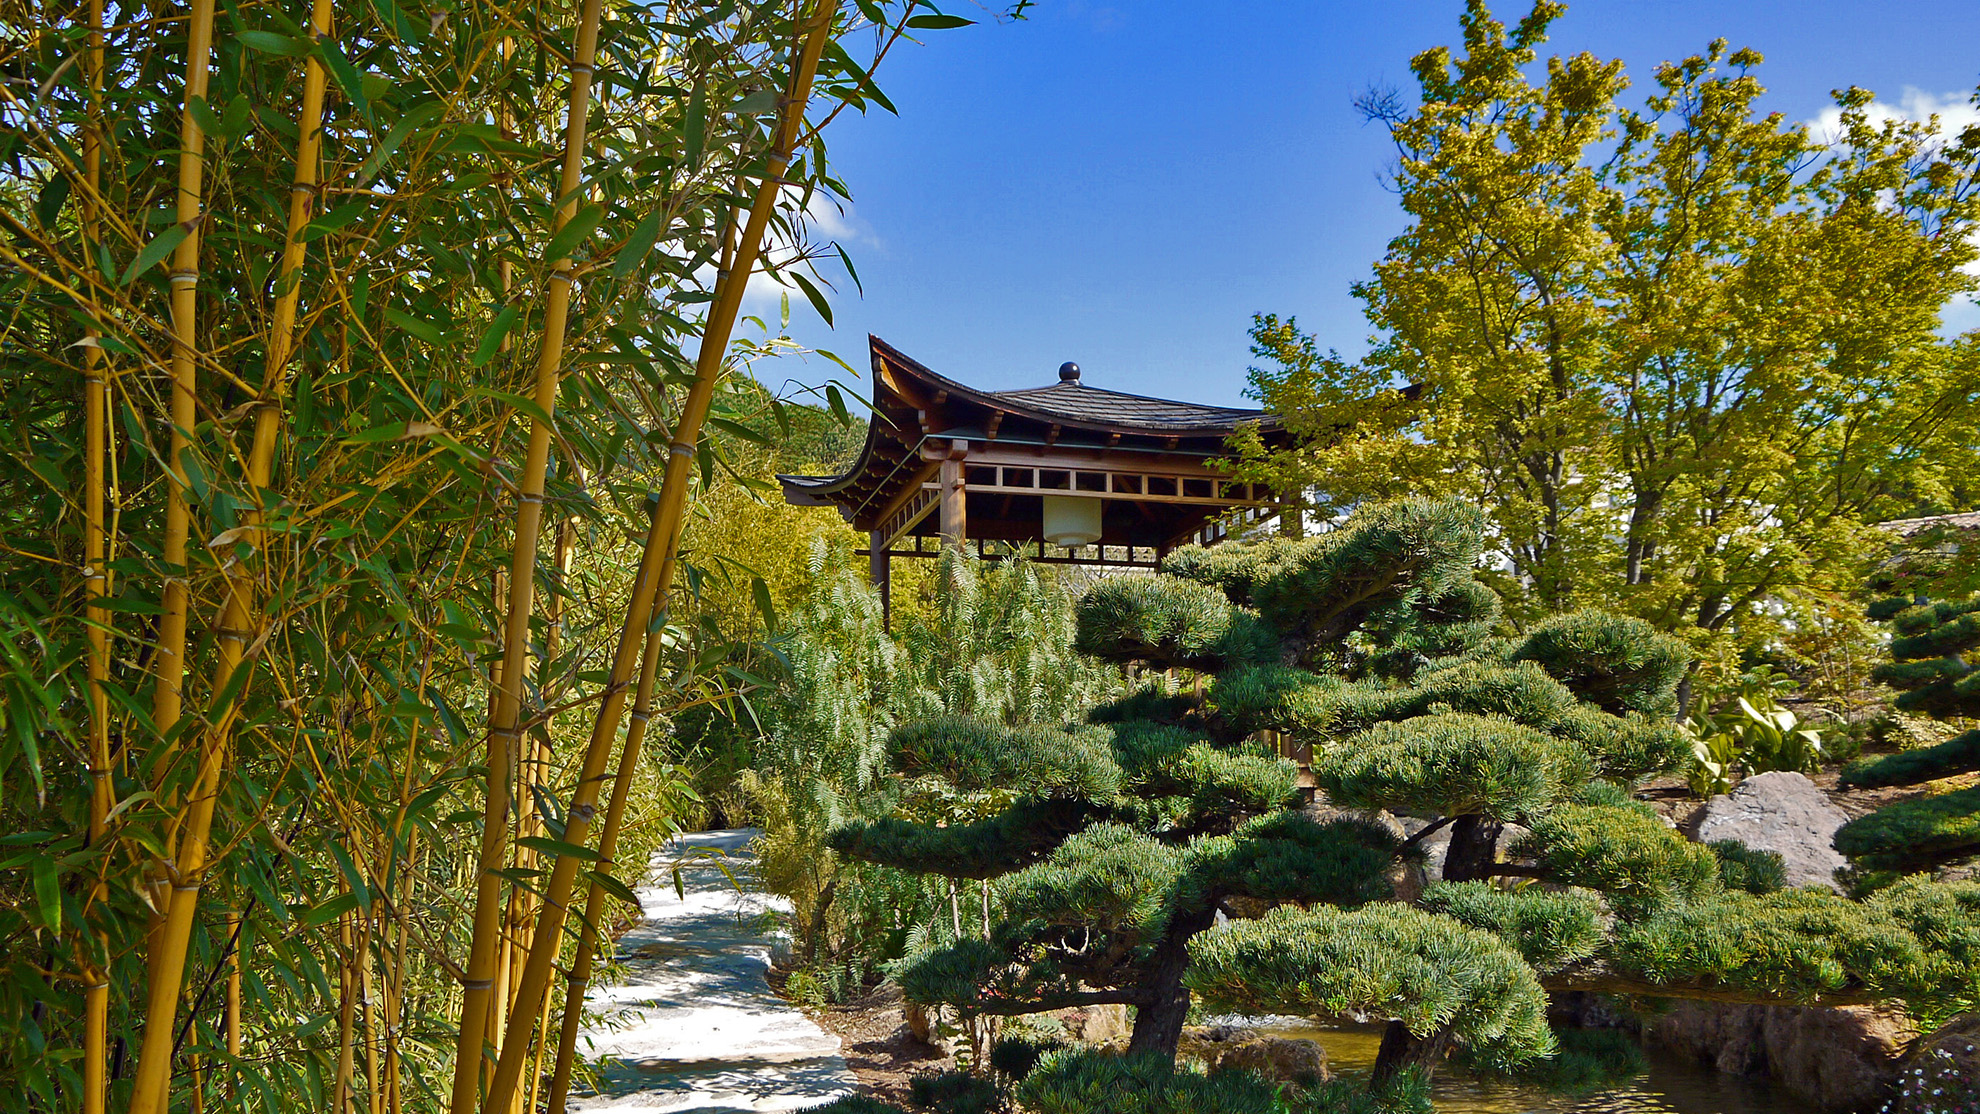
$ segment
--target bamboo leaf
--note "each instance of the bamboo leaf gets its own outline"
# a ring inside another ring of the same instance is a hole
[[[697,85],[689,100],[684,120],[685,142],[684,161],[689,172],[697,169],[701,161],[706,135],[706,95],[704,87]]]
[[[658,239],[663,213],[657,206],[637,224],[615,259],[612,272],[614,279],[623,278],[637,268],[647,254],[651,251]]]
[[[44,228],[53,229],[57,218],[70,193],[70,185],[66,176],[58,174],[49,179],[39,192],[35,209],[37,219]]]
[[[501,344],[520,315],[520,306],[512,304],[502,308],[495,316],[484,333],[471,360],[472,367],[484,367],[501,348]]]
[[[411,315],[389,306],[384,312],[387,320],[429,345],[438,346],[444,343],[445,337],[441,330],[431,322]]]
[[[904,26],[911,29],[940,30],[957,28],[974,25],[974,21],[956,15],[933,14],[909,17]]]
[[[369,121],[372,117],[369,100],[364,90],[362,78],[356,68],[344,54],[339,46],[332,40],[324,39],[317,44],[326,67],[353,106]]]
[[[214,112],[204,97],[194,96],[188,98],[186,108],[200,129],[207,134],[225,138],[225,124],[220,115]]]
[[[767,446],[773,444],[768,437],[736,421],[716,416],[711,416],[705,420],[709,425],[749,442]]]
[[[778,626],[776,609],[768,585],[761,576],[752,577],[751,587],[755,604],[764,621],[766,631],[774,632]]]
[[[796,270],[790,270],[789,275],[803,291],[811,304],[828,326],[834,325],[832,312],[828,301],[815,285],[800,272]]]
[[[318,927],[356,909],[360,904],[358,894],[353,892],[341,894],[312,908],[301,920],[301,928],[306,929]]]
[[[595,202],[582,207],[554,234],[544,250],[544,258],[552,263],[570,258],[578,245],[592,234],[606,215],[604,207]]]
[[[736,103],[733,111],[738,115],[758,115],[776,110],[779,99],[779,93],[773,89],[764,89],[749,94]]]
[[[604,871],[592,870],[586,872],[587,877],[608,893],[643,910],[643,906],[634,891],[624,883]]]
[[[373,208],[369,200],[360,199],[337,207],[311,220],[303,229],[299,238],[306,243],[352,223]]]
[[[58,871],[54,859],[44,854],[35,859],[32,865],[33,886],[44,925],[52,932],[60,933],[62,922],[61,891]]]
[[[308,43],[285,35],[262,31],[243,31],[236,34],[239,42],[258,52],[288,57],[304,57],[311,51]]]
[[[174,224],[155,237],[139,254],[122,276],[121,285],[129,285],[141,274],[147,271],[171,254],[186,237],[188,233],[184,225]]]

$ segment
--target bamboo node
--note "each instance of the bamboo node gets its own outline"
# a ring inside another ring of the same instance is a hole
[[[490,979],[463,979],[460,985],[466,990],[484,990],[492,988],[494,981],[491,977]]]
[[[570,811],[571,817],[588,823],[595,818],[597,811],[596,806],[588,803],[574,806]]]
[[[520,502],[527,504],[542,504],[544,501],[544,496],[540,493],[534,493],[526,491],[519,495]]]
[[[199,277],[197,271],[175,271],[170,274],[169,282],[173,285],[196,285]]]
[[[670,455],[691,456],[695,453],[695,447],[692,443],[677,441],[670,443]]]

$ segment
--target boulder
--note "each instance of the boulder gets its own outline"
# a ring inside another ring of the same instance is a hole
[[[1777,852],[1783,858],[1788,886],[1820,885],[1837,888],[1834,872],[1848,863],[1833,847],[1834,833],[1849,819],[1811,780],[1797,772],[1769,772],[1745,778],[1731,793],[1712,797],[1693,820],[1693,838],[1705,843],[1734,838],[1753,849]]]
[[[1317,1042],[1307,1039],[1268,1037],[1255,1037],[1237,1043],[1220,1057],[1215,1066],[1219,1068],[1248,1070],[1273,1081],[1308,1085],[1328,1080],[1330,1076],[1324,1051]]]
[[[1645,1022],[1645,1043],[1688,1060],[1730,1074],[1771,1078],[1783,1089],[1822,1111],[1878,1110],[1896,1082],[1909,1043],[1917,1032],[1903,1013],[1874,1007],[1800,1007],[1740,1005],[1685,1001]]]
[[[1126,1005],[1108,1004],[1069,1008],[1054,1014],[1074,1040],[1091,1045],[1125,1045],[1132,1028]]]
[[[1273,1081],[1308,1085],[1331,1079],[1325,1053],[1317,1041],[1266,1036],[1241,1027],[1223,1025],[1211,1027],[1193,1027],[1185,1030],[1179,1043],[1179,1058],[1199,1060],[1209,1069],[1229,1068],[1250,1071]]]

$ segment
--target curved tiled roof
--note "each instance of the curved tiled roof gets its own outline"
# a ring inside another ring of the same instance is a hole
[[[1266,420],[1263,410],[1221,407],[1166,400],[1091,387],[1078,382],[1061,382],[1045,387],[986,392],[987,396],[1036,412],[1073,421],[1112,425],[1130,425],[1168,431],[1233,431],[1241,422]]]

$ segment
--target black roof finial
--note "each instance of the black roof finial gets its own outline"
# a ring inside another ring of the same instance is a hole
[[[1075,362],[1067,361],[1060,366],[1058,374],[1061,382],[1079,385],[1081,374],[1080,368]]]

